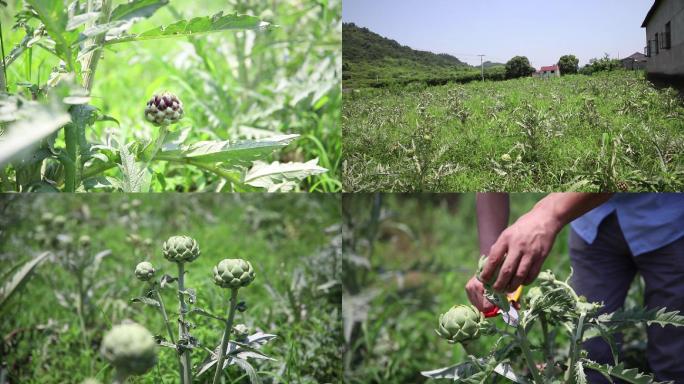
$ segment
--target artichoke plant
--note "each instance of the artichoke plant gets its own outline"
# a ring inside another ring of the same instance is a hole
[[[451,343],[461,342],[461,343],[478,338],[485,321],[484,315],[472,305],[455,305],[450,310],[439,317],[439,326],[436,331],[438,335],[446,339]]]
[[[200,249],[196,240],[188,236],[173,236],[163,243],[162,249],[164,257],[171,262],[180,263],[192,262],[200,256]]]
[[[156,94],[148,101],[144,111],[145,119],[158,126],[167,126],[178,122],[183,116],[183,107],[182,103],[176,95],[168,92],[165,92],[160,94]]]
[[[122,381],[127,377],[133,375],[142,375],[151,369],[157,363],[157,345],[152,334],[144,327],[135,323],[128,323],[115,326],[107,333],[103,339],[101,347],[101,353],[106,360],[115,368],[117,377]]]
[[[214,282],[221,287],[235,289],[248,286],[255,278],[255,272],[252,266],[248,261],[241,259],[224,259],[217,264],[213,269]]]
[[[145,261],[138,264],[135,269],[135,274],[138,279],[142,281],[147,281],[154,277],[156,270],[150,262]]]

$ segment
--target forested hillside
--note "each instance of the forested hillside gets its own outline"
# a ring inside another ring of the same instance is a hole
[[[395,85],[403,85],[414,82],[425,83],[429,85],[444,84],[448,82],[464,82],[479,79],[481,75],[479,67],[473,67],[451,55],[417,50],[385,37],[352,23],[343,23],[343,87],[348,88],[373,87],[385,87]],[[487,62],[485,66],[485,77],[493,79],[503,79],[503,64]]]

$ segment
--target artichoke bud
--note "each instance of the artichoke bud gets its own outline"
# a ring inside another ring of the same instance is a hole
[[[153,336],[145,327],[135,323],[128,323],[115,326],[104,336],[101,347],[101,353],[106,360],[122,375],[126,376],[135,375],[142,375],[151,369],[157,363],[157,345]]]
[[[246,340],[249,334],[249,328],[247,325],[243,324],[238,324],[233,327],[232,331],[235,336],[236,341],[241,342]]]
[[[147,281],[154,277],[156,270],[150,262],[145,261],[138,264],[135,269],[135,274],[138,279],[142,281]]]
[[[168,92],[165,92],[160,94],[156,94],[148,101],[144,111],[145,119],[158,126],[165,126],[173,124],[179,121],[183,116],[183,105],[176,95]]]
[[[438,335],[452,343],[469,341],[478,338],[485,324],[485,316],[472,305],[455,305],[450,310],[439,317],[439,326],[436,331]]]
[[[223,259],[213,269],[214,282],[221,287],[235,289],[247,286],[255,279],[255,272],[252,266],[248,261],[241,259]]]
[[[501,267],[501,264],[498,268],[493,277],[490,278],[488,282],[483,281],[481,277],[481,273],[482,273],[486,264],[487,264],[488,256],[486,256],[482,255],[479,260],[478,263],[478,269],[477,274],[476,276],[479,281],[485,283],[491,283],[495,282],[498,277],[499,272]]]
[[[200,249],[196,240],[188,236],[173,236],[163,243],[162,249],[164,257],[171,262],[181,263],[192,262],[200,256]]]
[[[90,237],[86,235],[82,235],[81,237],[80,235],[78,242],[81,248],[89,248],[91,244],[91,239]]]

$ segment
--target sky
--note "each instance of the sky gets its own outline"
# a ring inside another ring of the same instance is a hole
[[[612,57],[625,57],[637,52],[642,52],[645,45],[645,31],[640,26],[654,0],[449,0],[343,0],[343,22],[350,22],[415,49],[450,54],[470,64],[480,64],[479,54],[486,55],[484,60],[504,63],[517,54],[526,56],[535,68],[556,63],[562,55],[573,54],[579,58],[581,66],[585,64],[592,58],[603,57],[606,52]]]

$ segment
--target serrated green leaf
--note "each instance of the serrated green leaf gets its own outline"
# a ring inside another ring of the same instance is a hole
[[[124,20],[129,20],[135,18],[147,18],[154,14],[159,8],[168,4],[169,0],[134,0],[127,3],[118,5],[112,12],[110,18],[111,21]]]
[[[621,363],[615,366],[606,365],[602,365],[592,361],[584,359],[582,361],[584,366],[599,372],[607,378],[611,377],[620,379],[626,382],[634,384],[657,384],[658,382],[650,375],[641,373],[635,368],[625,368],[624,364]]]
[[[223,141],[205,141],[196,143],[186,147],[175,145],[165,146],[163,150],[155,157],[159,160],[174,160],[187,159],[196,162],[208,162],[210,163],[221,162],[232,164],[241,163],[250,163],[266,156],[279,149],[284,147],[300,135],[295,134],[270,137],[265,139],[255,140]]]
[[[71,42],[75,41],[78,36],[77,31],[67,31],[68,17],[63,1],[57,0],[25,0],[36,12],[40,21],[44,24],[49,36],[55,41],[55,53],[69,65],[73,62],[72,52],[70,46]]]
[[[680,315],[678,311],[673,311],[667,312],[666,308],[657,308],[649,309],[638,307],[627,310],[622,310],[609,314],[603,314],[598,317],[597,321],[608,324],[631,323],[645,323],[648,325],[656,324],[662,327],[667,325],[678,326],[684,326],[684,316]]]
[[[132,304],[133,303],[141,303],[147,305],[149,305],[155,307],[160,307],[160,303],[156,300],[148,297],[142,296],[131,299]]]
[[[249,185],[267,189],[268,192],[288,192],[298,185],[300,181],[306,177],[327,172],[327,168],[319,167],[317,158],[304,163],[296,162],[286,163],[274,162],[269,164],[264,162],[256,162],[253,167],[249,170],[245,176],[244,182]]]
[[[84,24],[94,20],[100,16],[100,12],[90,12],[76,15],[68,20],[68,22],[66,26],[66,30],[69,31],[73,30]]]
[[[129,149],[127,145],[123,145],[120,150],[121,158],[121,163],[119,167],[123,174],[122,188],[124,193],[143,192],[148,192],[151,184],[151,174],[145,165],[145,164],[137,162],[135,156],[129,152]]]
[[[242,15],[234,14],[224,15],[220,12],[212,16],[198,17],[187,20],[181,20],[167,26],[162,26],[137,34],[127,35],[108,40],[104,43],[108,45],[126,42],[180,37],[231,30],[259,30],[268,28],[270,23],[262,21],[257,17],[248,15]]]
[[[575,378],[575,383],[578,384],[587,384],[586,375],[584,371],[584,366],[582,361],[577,361],[577,362],[573,368],[573,374]]]

